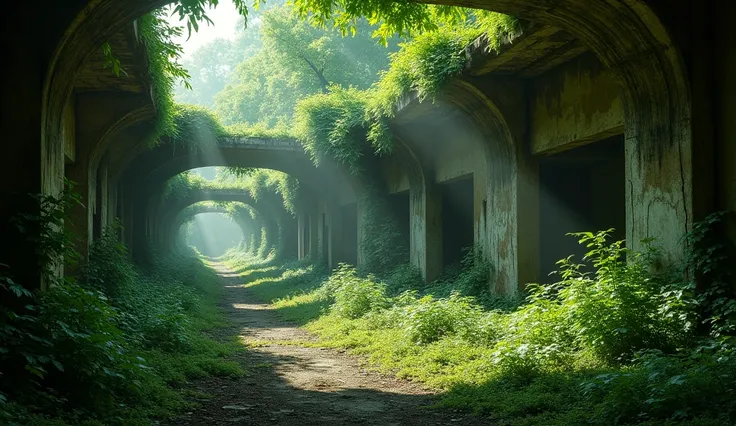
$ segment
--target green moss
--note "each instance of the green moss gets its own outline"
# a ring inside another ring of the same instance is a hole
[[[317,164],[320,156],[328,156],[351,168],[357,170],[365,136],[377,154],[389,154],[393,148],[393,139],[387,123],[393,116],[401,98],[414,92],[420,101],[429,100],[433,101],[450,79],[462,73],[467,62],[465,49],[468,44],[479,37],[484,37],[490,50],[499,50],[502,40],[519,32],[519,23],[515,18],[497,13],[476,11],[471,13],[467,20],[452,26],[443,26],[418,34],[410,41],[402,44],[399,51],[391,55],[391,66],[371,88],[366,90],[332,88],[329,94],[314,95],[299,102],[295,116],[297,134]]]

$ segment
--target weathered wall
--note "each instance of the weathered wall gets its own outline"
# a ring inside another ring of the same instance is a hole
[[[387,191],[390,194],[398,193],[409,190],[410,186],[408,170],[405,163],[405,159],[398,155],[389,155],[380,158],[381,176],[386,185]]]
[[[529,87],[530,117],[529,134],[531,150],[534,154],[555,152],[608,137],[623,132],[624,116],[619,88],[611,75],[594,55],[586,54],[567,63],[533,80]]]
[[[592,48],[612,71],[620,89],[626,124],[628,235],[630,239],[651,236],[664,237],[667,250],[677,251],[680,237],[700,215],[698,197],[707,198],[714,188],[699,178],[714,173],[714,161],[708,162],[708,150],[713,141],[708,135],[713,119],[707,107],[713,102],[717,103],[715,123],[718,172],[718,200],[721,207],[733,208],[736,203],[736,178],[733,169],[735,127],[731,113],[734,109],[732,76],[736,64],[730,47],[733,36],[729,20],[734,6],[714,1],[665,1],[561,0],[551,9],[547,0],[449,0],[440,2],[493,9],[561,27]],[[26,19],[34,7],[16,2],[8,5],[3,15],[0,41],[6,62],[14,65],[0,70],[1,99],[0,131],[10,143],[2,144],[2,157],[14,161],[0,172],[2,193],[0,222],[6,223],[13,211],[30,206],[18,203],[9,194],[52,193],[59,188],[64,164],[63,108],[68,104],[75,74],[99,44],[141,14],[166,2],[157,0],[102,0],[95,2],[58,2],[48,5],[46,13],[31,22]],[[528,223],[521,217],[533,209],[519,202],[519,188],[534,181],[522,172],[523,180],[501,185],[491,192],[486,220],[490,229],[505,229],[516,236],[496,242],[509,242],[508,246],[493,246],[492,253],[502,253],[503,262],[523,251],[515,245],[520,233],[509,220],[496,220],[493,201],[504,201],[497,193],[516,197],[508,202],[518,208],[513,216],[518,223]],[[15,245],[17,238],[3,231],[3,236],[10,242],[0,258],[0,263],[24,265],[15,269],[26,271],[34,247]],[[718,41],[717,68],[711,73],[705,47]],[[708,80],[715,76],[720,80],[711,89]],[[709,25],[708,19],[718,20],[718,25]],[[126,204],[122,210],[129,210],[134,205]],[[510,171],[517,171],[518,161]]]

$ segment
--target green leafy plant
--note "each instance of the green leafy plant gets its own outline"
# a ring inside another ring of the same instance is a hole
[[[324,295],[334,299],[333,309],[336,314],[344,317],[353,319],[361,317],[370,312],[387,306],[388,302],[385,286],[376,282],[369,277],[365,278],[359,277],[355,269],[345,264],[340,264],[331,276],[328,284],[324,291]]]
[[[10,271],[4,270],[0,274],[0,377],[0,417],[4,424],[26,424],[20,422],[33,421],[39,424],[59,424],[101,421],[106,424],[131,424],[170,414],[184,406],[183,397],[166,385],[180,383],[188,378],[211,374],[236,375],[241,373],[237,366],[223,359],[232,349],[202,336],[200,331],[210,324],[217,324],[216,277],[195,257],[178,255],[153,262],[157,267],[145,276],[132,265],[124,248],[115,239],[115,229],[109,229],[91,249],[90,264],[83,267],[80,281],[58,277],[56,269],[61,259],[69,259],[70,238],[59,225],[65,220],[68,206],[78,199],[68,191],[56,196],[39,197],[39,213],[19,216],[15,221],[39,246],[40,268],[50,286],[48,290],[35,294],[15,282]]]
[[[464,273],[425,285],[413,284],[405,267],[385,276],[385,282],[343,266],[326,279],[317,276],[283,285],[279,278],[253,281],[252,288],[259,294],[279,294],[274,306],[291,317],[308,322],[308,328],[320,336],[325,346],[346,348],[363,355],[377,368],[420,381],[443,392],[443,405],[492,414],[504,424],[731,424],[736,417],[733,344],[727,330],[728,316],[719,312],[731,303],[730,293],[717,286],[728,278],[730,248],[719,240],[717,215],[699,223],[685,239],[686,263],[662,268],[653,240],[643,242],[643,251],[632,251],[619,241],[609,242],[610,231],[575,234],[578,241],[589,249],[583,259],[566,258],[559,262],[559,279],[556,283],[530,286],[525,301],[501,301],[489,295],[492,286],[485,285],[489,269],[469,253]],[[465,294],[476,293],[474,299],[452,291],[453,284]],[[482,264],[483,273],[468,267]],[[277,268],[275,276],[290,274]],[[714,292],[709,290],[710,280],[716,284]]]
[[[447,298],[438,300],[430,295],[425,296],[406,306],[403,312],[402,326],[408,334],[410,340],[418,344],[426,344],[434,342],[444,337],[460,334],[473,327],[473,323],[479,319],[480,311],[474,303],[472,298],[462,297],[454,293]]]

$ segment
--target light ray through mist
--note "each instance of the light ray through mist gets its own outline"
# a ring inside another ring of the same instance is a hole
[[[208,257],[214,258],[222,256],[227,250],[237,247],[243,239],[243,234],[241,229],[231,218],[224,214],[220,213],[200,213],[195,216],[187,243],[197,249],[200,253]]]

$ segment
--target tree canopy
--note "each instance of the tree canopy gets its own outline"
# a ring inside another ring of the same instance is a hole
[[[368,31],[358,31],[354,37],[345,37],[337,30],[314,27],[294,14],[289,6],[280,6],[263,14],[260,29],[262,48],[239,64],[227,85],[215,98],[215,109],[226,124],[239,123],[265,123],[270,127],[290,121],[297,102],[306,96],[328,91],[329,86],[368,88],[378,77],[380,71],[388,66],[388,54],[391,50],[379,45],[371,36],[370,26],[365,22],[359,23]],[[393,48],[396,44],[392,38],[389,45]]]

